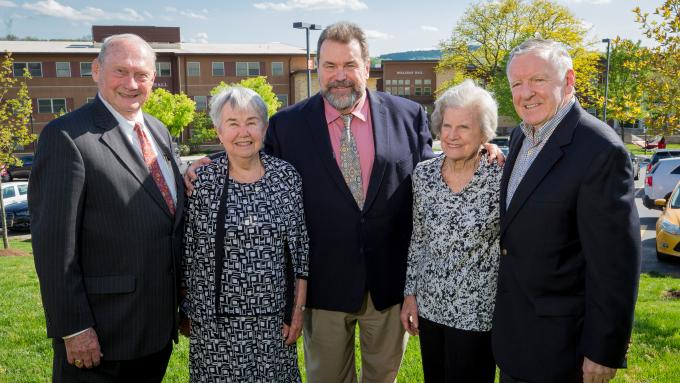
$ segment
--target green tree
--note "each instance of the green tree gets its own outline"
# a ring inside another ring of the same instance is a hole
[[[649,65],[651,54],[648,48],[642,47],[640,43],[618,37],[612,40],[612,48],[610,56],[609,81],[609,90],[607,106],[607,116],[624,123],[629,123],[646,118],[648,114],[645,107],[647,96],[646,86],[652,79],[652,71]],[[605,85],[602,81],[599,93],[604,100]]]
[[[501,114],[516,117],[508,85],[505,69],[509,51],[526,39],[537,36],[562,42],[570,49],[579,81],[576,89],[582,104],[587,108],[599,100],[594,96],[597,88],[597,53],[588,50],[589,43],[585,39],[586,30],[581,20],[575,17],[567,8],[549,0],[499,0],[473,3],[465,12],[463,16],[454,27],[450,38],[441,44],[443,56],[437,68],[438,71],[453,70],[454,76],[451,80],[443,83],[437,91],[439,93],[466,78],[475,79],[494,93],[499,104]]]
[[[29,72],[24,68],[24,78],[14,78],[13,73],[13,65],[14,61],[10,53],[6,51],[0,66],[0,166],[21,165],[21,160],[11,155],[19,145],[25,146],[34,141],[36,136],[29,132],[28,124],[32,113],[32,106],[26,81],[31,78]],[[0,209],[3,229],[7,227],[4,204],[0,196]],[[8,248],[7,230],[3,230],[3,240],[4,248]],[[3,183],[0,178],[0,191]]]
[[[161,88],[154,89],[149,98],[143,107],[144,111],[159,119],[167,127],[172,137],[179,137],[184,128],[190,124],[194,117],[195,111],[195,102],[183,93],[173,94]]]
[[[651,50],[649,65],[653,73],[645,83],[647,100],[646,106],[649,114],[645,124],[654,132],[673,134],[680,130],[680,83],[677,78],[680,71],[680,0],[664,0],[662,4],[656,8],[651,15],[637,7],[633,11],[636,15],[636,21],[640,23],[644,35],[658,43]]]
[[[216,139],[217,138],[217,134],[210,117],[205,111],[200,111],[196,113],[196,114],[192,122],[192,132],[189,144],[193,146],[199,145]]]
[[[215,95],[223,89],[227,87],[239,85],[253,90],[261,96],[268,108],[268,117],[271,117],[279,108],[282,104],[278,99],[273,90],[273,88],[267,81],[266,76],[259,76],[255,77],[250,77],[242,80],[238,83],[227,84],[223,82],[211,90],[211,95]]]

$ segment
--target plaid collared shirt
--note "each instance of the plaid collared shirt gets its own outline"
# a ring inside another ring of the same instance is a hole
[[[526,173],[553,133],[556,128],[573,106],[577,100],[573,96],[570,101],[556,113],[554,117],[547,122],[540,128],[533,132],[533,127],[521,121],[519,126],[526,138],[523,143],[514,165],[507,188],[506,203],[506,209],[508,209],[514,194]]]

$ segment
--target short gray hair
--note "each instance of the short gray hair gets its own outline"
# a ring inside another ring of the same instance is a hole
[[[209,114],[215,128],[219,132],[221,121],[221,115],[223,107],[228,103],[231,108],[244,110],[250,108],[255,112],[262,121],[264,127],[268,127],[268,111],[267,106],[259,94],[252,90],[241,86],[231,86],[223,89],[210,100],[210,110]]]
[[[560,78],[564,77],[569,69],[573,69],[573,61],[565,45],[556,41],[534,38],[526,40],[510,52],[508,61],[506,67],[506,75],[508,74],[511,63],[515,57],[529,53],[535,54],[549,62],[557,72]]]
[[[431,125],[434,134],[438,136],[441,130],[443,122],[443,116],[447,108],[475,108],[479,116],[482,134],[486,142],[495,137],[498,120],[498,107],[496,102],[491,94],[480,86],[477,86],[472,80],[468,79],[461,83],[448,89],[435,101],[435,108],[431,116]]]
[[[143,39],[139,36],[135,34],[129,33],[121,34],[112,35],[104,39],[99,53],[97,58],[100,64],[104,64],[107,55],[112,45],[119,41],[126,40],[137,44],[148,54],[152,61],[152,65],[155,71],[156,54],[152,47]]]

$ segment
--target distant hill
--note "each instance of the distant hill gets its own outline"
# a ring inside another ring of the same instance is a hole
[[[382,60],[438,60],[441,58],[442,54],[440,50],[423,50],[419,51],[414,51],[398,52],[380,55],[377,59]]]

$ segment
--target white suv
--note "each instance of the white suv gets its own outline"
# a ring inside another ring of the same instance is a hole
[[[2,198],[5,205],[6,206],[16,202],[25,201],[27,198],[28,182],[8,182],[6,183],[2,183]]]
[[[662,208],[654,205],[654,200],[663,198],[668,199],[674,188],[680,180],[680,158],[669,158],[659,160],[651,169],[647,174],[644,185],[644,193],[643,204],[648,208],[661,210]]]

